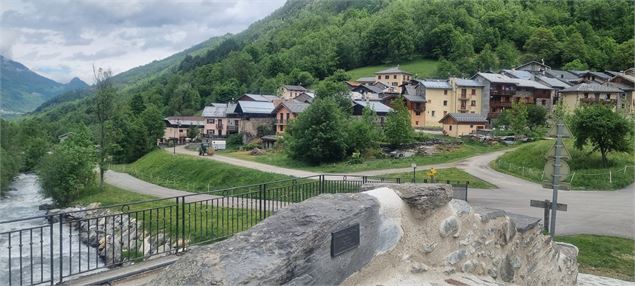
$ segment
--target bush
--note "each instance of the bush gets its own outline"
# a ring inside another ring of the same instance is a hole
[[[410,116],[402,98],[398,98],[393,101],[393,110],[388,114],[384,131],[387,140],[393,147],[411,142],[413,137],[413,129],[411,126]]]
[[[86,192],[95,186],[95,171],[96,157],[94,145],[90,138],[88,129],[84,127],[74,132],[67,139],[54,147],[51,153],[45,156],[38,167],[38,174],[42,183],[43,190],[45,195],[52,198],[57,205],[64,206],[73,201],[79,198]]]
[[[242,134],[233,134],[229,136],[228,137],[226,141],[226,147],[229,149],[238,149],[241,145],[242,147],[243,143]]]

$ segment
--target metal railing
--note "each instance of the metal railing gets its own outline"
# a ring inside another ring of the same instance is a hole
[[[132,262],[141,261],[151,257],[173,254],[185,251],[193,245],[210,243],[224,239],[249,228],[279,210],[291,204],[325,193],[350,193],[359,192],[362,185],[368,183],[392,183],[413,182],[409,179],[343,175],[318,175],[310,177],[291,179],[168,198],[147,200],[132,203],[69,211],[0,222],[0,228],[9,230],[0,233],[0,258],[0,277],[0,285],[15,285],[54,284],[74,275],[123,265]],[[467,200],[468,182],[437,181],[454,185],[454,198]]]

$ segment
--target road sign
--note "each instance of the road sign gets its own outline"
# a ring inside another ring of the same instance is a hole
[[[546,165],[545,163],[544,172],[544,176],[548,178],[552,177],[555,173],[555,163],[554,159],[548,159]],[[564,180],[570,173],[570,168],[567,163],[563,160],[562,160],[558,163],[560,163],[559,174],[560,181],[564,181]]]
[[[566,125],[567,124],[561,123],[559,123],[563,125],[562,127],[562,131],[561,138],[568,138],[572,137],[572,134]],[[549,131],[548,130],[547,136],[550,137],[554,138],[557,137],[557,130],[558,124],[553,124]]]
[[[565,146],[559,146],[560,148],[560,158],[563,160],[569,160],[572,158],[571,157],[570,153],[566,150]],[[547,159],[553,159],[555,158],[556,148],[557,143],[553,145],[552,146],[546,156]]]
[[[558,184],[558,189],[561,190],[571,190],[571,184],[562,182]],[[543,181],[542,186],[544,188],[549,189],[553,189],[553,185],[551,181]]]
[[[550,209],[552,205],[550,201],[548,200],[530,200],[530,206],[533,207],[544,208],[548,208]],[[557,206],[557,210],[560,211],[567,211],[568,204],[564,204],[558,203]]]

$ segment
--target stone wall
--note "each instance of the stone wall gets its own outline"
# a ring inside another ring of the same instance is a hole
[[[187,254],[159,274],[149,285],[415,285],[421,285],[431,277],[444,278],[461,273],[492,284],[509,283],[528,285],[573,285],[577,276],[576,247],[553,244],[549,237],[542,235],[538,219],[507,214],[503,211],[473,208],[463,201],[451,200],[452,189],[450,185],[422,184],[388,185],[365,186],[367,192],[356,194],[325,194],[294,205],[282,210],[250,229],[222,242],[199,248]],[[335,257],[331,256],[331,233],[356,224],[360,225],[360,246]]]

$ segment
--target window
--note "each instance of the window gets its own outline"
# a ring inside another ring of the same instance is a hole
[[[435,111],[431,111],[431,116],[434,117],[435,117]]]
[[[476,94],[476,90],[475,89],[471,89],[471,94],[474,95]]]
[[[397,79],[397,75],[395,75],[394,74],[393,79]]]
[[[469,112],[473,114],[476,112],[474,111]]]
[[[396,82],[392,82],[392,86],[396,86],[399,84]]]
[[[389,75],[385,75],[385,79],[389,79]]]
[[[443,106],[447,106],[447,100],[444,100],[443,102]]]
[[[213,124],[215,120],[213,119],[208,119],[207,122],[209,124]]]
[[[584,98],[587,99],[588,97],[588,93],[584,93]]]
[[[179,129],[179,133],[182,133],[184,131],[181,129]]]
[[[380,80],[381,78],[380,74],[379,76],[378,74],[377,79]]]
[[[415,125],[419,125],[419,121],[417,121],[416,120]]]
[[[284,125],[280,125],[279,128],[281,133],[282,132],[284,131]]]
[[[286,118],[288,121],[290,117],[290,113],[286,113]]]
[[[449,128],[450,132],[452,129],[452,125],[450,125]]]
[[[546,100],[542,100],[542,105],[547,105],[547,101]]]
[[[470,124],[470,128],[473,128],[475,126],[472,124]]]
[[[420,116],[421,111],[420,113],[420,111],[417,111],[415,112],[416,116]]]
[[[609,94],[607,94],[607,99],[611,99],[611,95]]]
[[[476,101],[474,100],[471,101],[471,106],[476,106]]]
[[[444,95],[447,95],[447,91],[449,90],[444,90]]]
[[[443,114],[446,115],[447,113],[447,111],[443,111]]]

